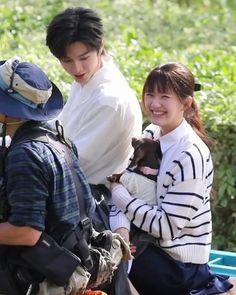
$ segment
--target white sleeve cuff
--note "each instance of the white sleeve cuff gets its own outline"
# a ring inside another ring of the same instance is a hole
[[[119,228],[127,228],[130,232],[130,222],[123,212],[119,211],[121,210],[116,209],[114,212],[114,210],[110,213],[110,217],[109,219],[110,223],[110,227],[113,232],[114,232]],[[115,206],[112,207],[115,208]]]

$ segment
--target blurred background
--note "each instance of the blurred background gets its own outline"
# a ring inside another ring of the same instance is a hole
[[[61,68],[58,61],[50,53],[45,44],[46,26],[54,15],[68,7],[75,6],[83,6],[95,9],[103,19],[105,31],[105,45],[107,50],[114,58],[140,100],[144,80],[149,71],[157,65],[171,61],[178,61],[189,67],[196,77],[196,81],[202,85],[203,91],[197,92],[195,98],[199,105],[202,117],[208,133],[215,141],[213,156],[215,167],[215,196],[212,201],[213,213],[213,249],[236,251],[236,105],[236,0],[110,0],[73,0],[69,1],[55,0],[0,0],[0,60],[8,59],[14,57],[33,62],[42,67],[63,92],[66,101],[71,79]],[[143,124],[147,123],[145,116]]]

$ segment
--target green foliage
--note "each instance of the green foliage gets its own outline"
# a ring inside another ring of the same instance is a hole
[[[58,61],[50,54],[48,49],[45,45],[45,34],[46,26],[54,15],[67,7],[79,5],[96,9],[104,20],[106,48],[115,58],[121,69],[140,98],[144,81],[148,72],[155,66],[168,61],[178,61],[187,65],[194,73],[198,82],[202,84],[203,91],[196,93],[196,99],[199,104],[202,117],[208,132],[215,140],[216,144],[214,148],[213,155],[215,166],[215,183],[216,197],[213,212],[214,227],[213,244],[214,248],[236,251],[236,229],[235,225],[236,213],[236,129],[235,125],[236,119],[236,58],[236,32],[235,28],[236,10],[236,2],[232,0],[167,0],[71,0],[67,1],[57,0],[43,0],[39,1],[29,0],[2,0],[0,4],[0,60],[16,56],[37,63],[48,73],[50,77],[60,88],[66,97],[68,92],[71,79],[61,68]]]
[[[236,125],[219,124],[209,129],[209,132],[216,141],[214,149],[213,158],[215,166],[215,189],[217,192],[217,197],[215,200],[215,206],[213,212],[213,233],[214,231],[213,248],[228,249],[232,251],[236,251],[236,231],[235,227],[236,215],[236,181],[235,177],[236,173]]]

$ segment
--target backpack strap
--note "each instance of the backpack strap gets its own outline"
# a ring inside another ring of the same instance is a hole
[[[57,134],[52,130],[48,124],[41,122],[30,121],[25,123],[22,127],[19,128],[12,140],[11,147],[17,144],[29,141],[33,141],[42,142],[50,145],[51,147],[56,149],[60,154],[64,154],[64,157],[72,173],[73,179],[75,184],[77,195],[78,200],[80,205],[80,209],[81,223],[87,226],[89,219],[86,212],[84,198],[80,198],[84,193],[75,170],[73,166],[73,160],[70,153],[72,151],[77,157],[77,150],[73,143],[64,137],[64,133],[63,128],[59,121],[56,121],[56,128]]]
[[[54,142],[60,142],[71,150],[72,150],[74,154],[78,157],[78,153],[76,148],[74,144],[68,139],[64,137],[64,134],[63,127],[59,121],[57,119],[56,124],[56,131],[52,130],[51,126],[47,123],[43,122],[32,121],[28,121],[17,130],[12,140],[10,147],[15,145],[16,144],[25,142],[30,141],[38,141],[46,143],[52,143],[50,144],[54,146]]]
[[[63,128],[59,121],[56,121],[56,133],[51,129],[49,125],[41,122],[29,121],[19,128],[16,133],[11,144],[11,147],[20,143],[29,141],[33,141],[42,142],[47,144],[58,151],[60,154],[64,154],[64,157],[71,171],[73,178],[76,190],[77,198],[79,203],[80,213],[80,217],[81,221],[75,230],[70,233],[62,242],[61,245],[66,248],[70,250],[78,252],[77,254],[81,259],[83,263],[88,269],[92,267],[92,260],[89,252],[89,248],[88,243],[92,230],[91,219],[88,217],[85,206],[85,202],[83,196],[84,193],[80,182],[77,174],[74,168],[73,164],[73,160],[71,154],[71,150],[78,158],[77,150],[75,146],[72,142],[65,138]]]

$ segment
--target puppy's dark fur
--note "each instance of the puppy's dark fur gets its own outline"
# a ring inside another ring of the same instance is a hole
[[[128,167],[128,170],[131,170],[134,172],[138,173],[143,174],[141,173],[140,172],[140,168],[143,167],[148,167],[152,169],[159,169],[162,156],[160,145],[160,141],[155,141],[151,139],[147,138],[132,138],[132,145],[134,149],[134,153],[131,162]],[[107,179],[111,182],[119,182],[122,173],[118,174],[113,174],[107,177]],[[135,166],[135,169],[131,169]]]

